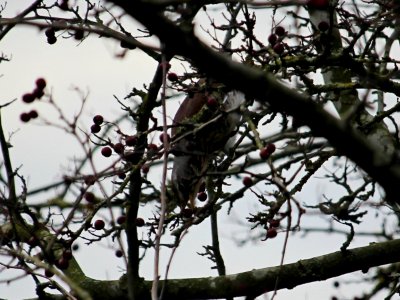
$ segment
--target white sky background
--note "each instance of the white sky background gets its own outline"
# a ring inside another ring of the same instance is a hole
[[[90,95],[81,125],[86,129],[90,128],[92,115],[101,114],[108,120],[112,120],[119,115],[119,107],[115,102],[113,95],[123,98],[134,87],[140,87],[151,82],[156,65],[147,55],[137,50],[129,52],[124,59],[116,58],[116,54],[122,52],[117,42],[98,38],[94,35],[79,45],[74,39],[65,40],[60,37],[55,45],[48,45],[44,33],[35,29],[24,26],[13,29],[0,43],[0,52],[12,58],[11,62],[0,63],[0,105],[18,97],[17,102],[1,110],[5,134],[13,132],[11,155],[14,168],[21,165],[20,173],[24,175],[28,183],[28,188],[35,188],[59,179],[63,171],[73,157],[82,153],[76,141],[59,130],[37,125],[37,121],[24,124],[19,120],[20,113],[34,108],[47,119],[57,120],[54,111],[39,103],[27,105],[20,101],[21,95],[33,89],[35,80],[39,77],[45,77],[56,102],[65,110],[67,116],[71,116],[77,111],[80,100],[79,95],[70,89],[77,86]],[[251,193],[247,192],[231,216],[221,215],[219,224],[221,232],[221,249],[227,268],[230,274],[279,264],[283,242],[283,233],[279,234],[277,238],[264,242],[250,243],[243,247],[237,247],[232,240],[233,236],[246,234],[246,230],[237,226],[236,219],[244,219],[239,213],[254,211],[254,201],[245,201],[251,198]],[[202,245],[212,244],[209,232],[209,220],[191,229],[175,256],[170,273],[170,278],[180,278],[218,275],[215,270],[210,270],[211,264],[207,259],[194,253],[203,251]],[[123,260],[114,256],[115,247],[110,250],[104,241],[101,246],[86,246],[81,242],[79,251],[75,253],[78,261],[87,275],[96,279],[117,279],[122,275],[124,268]],[[303,237],[300,232],[290,237],[286,255],[285,263],[338,251],[345,238],[337,235],[313,234]],[[289,291],[285,290],[279,291],[277,299],[304,299],[311,300],[330,299],[331,295],[352,297],[354,290],[361,290],[363,285],[357,284],[340,289],[343,294],[332,288],[332,280],[301,286]],[[20,299],[34,296],[34,284],[30,277],[7,284],[0,284],[0,297],[10,299]],[[322,193],[329,191],[329,187],[322,181],[314,180],[313,184],[308,185],[298,197],[299,200],[315,203],[322,199]],[[2,16],[12,16],[28,6],[31,1],[8,1],[8,8]],[[143,263],[140,274],[149,280],[153,277],[152,256],[150,251],[148,257]],[[362,225],[354,229],[374,230],[379,222],[372,216],[368,215]],[[320,218],[303,218],[302,225],[306,227],[324,225]],[[373,241],[369,238],[357,238],[350,247],[363,246]],[[96,160],[101,164],[110,163],[98,153]],[[184,71],[178,62],[172,68],[180,74]],[[4,271],[0,276],[0,281],[10,277],[10,273]],[[168,107],[172,113],[177,108],[177,100]],[[163,252],[162,264],[165,265],[168,256]],[[160,181],[155,173],[150,178]],[[142,211],[145,218],[150,212]],[[337,192],[333,190],[331,195]]]

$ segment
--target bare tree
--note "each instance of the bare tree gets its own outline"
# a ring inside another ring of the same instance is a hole
[[[92,37],[108,38],[120,43],[123,53],[142,51],[157,62],[152,82],[143,87],[136,87],[123,99],[115,99],[122,112],[118,120],[107,120],[101,115],[95,115],[90,130],[83,130],[77,125],[84,111],[85,95],[75,117],[71,120],[66,117],[49,90],[45,79],[37,78],[34,91],[25,94],[17,101],[46,103],[56,109],[61,125],[46,120],[35,109],[21,114],[21,122],[41,122],[47,126],[55,126],[77,139],[84,152],[82,159],[58,181],[34,190],[27,189],[24,172],[13,165],[9,149],[14,141],[0,129],[0,139],[2,155],[0,235],[3,274],[9,269],[22,269],[36,282],[37,299],[231,299],[242,296],[253,299],[266,293],[274,298],[278,290],[327,279],[361,270],[371,283],[370,290],[354,292],[358,299],[371,299],[383,290],[389,300],[399,293],[398,279],[400,252],[398,236],[400,179],[398,116],[400,91],[398,65],[400,5],[396,1],[382,0],[346,1],[323,0],[295,1],[188,1],[161,0],[111,1],[65,0],[56,3],[37,0],[13,18],[0,18],[0,39],[4,38],[15,26],[26,25],[39,28],[49,44],[58,43],[60,38],[88,44]],[[223,255],[219,245],[218,215],[235,210],[245,194],[251,194],[258,211],[247,215],[241,212],[239,221],[250,234],[239,243],[257,240],[264,243],[278,235],[285,236],[281,260],[272,267],[265,267],[238,274],[227,274]],[[179,279],[168,278],[159,268],[159,254],[167,249],[176,250],[191,228],[210,220],[212,242],[200,254],[213,263],[218,272],[214,277]],[[114,280],[95,280],[85,275],[73,253],[78,241],[95,244],[110,238],[116,243],[115,255],[125,260],[125,275]],[[343,244],[328,254],[290,264],[284,262],[287,243],[293,234],[307,234],[312,232],[339,233],[345,237]],[[313,200],[298,200],[302,189],[322,173],[327,184],[341,191],[334,195],[313,195]],[[361,224],[369,213],[385,216],[374,232],[359,231],[355,225]],[[154,278],[148,281],[141,277],[141,260],[154,249]],[[167,114],[166,104],[180,94],[187,96],[176,116]],[[326,227],[302,227],[304,220],[316,215],[328,222]],[[98,151],[112,163],[99,170],[92,154]],[[357,248],[351,246],[357,236],[370,236],[374,243]],[[41,194],[48,196],[51,190],[52,199],[33,204],[28,199]],[[154,216],[145,220],[140,215],[141,207],[151,207]],[[187,69],[179,75],[169,69],[180,63]],[[148,172],[160,172],[161,183],[149,179]],[[134,126],[135,133],[124,131],[124,122]],[[11,102],[1,105],[2,116],[12,106]],[[129,18],[140,22],[144,27],[133,28]],[[8,63],[9,57],[4,54],[0,59],[1,64]],[[387,229],[386,222],[397,223],[393,228]],[[339,230],[337,224],[344,225],[347,230]],[[200,40],[198,32],[208,37]],[[4,4],[0,16],[8,8]],[[169,236],[168,244],[161,240]]]

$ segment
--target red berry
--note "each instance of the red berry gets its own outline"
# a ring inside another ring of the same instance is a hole
[[[318,29],[323,32],[327,31],[329,28],[330,27],[328,22],[324,21],[321,21],[318,25]]]
[[[93,175],[88,175],[86,176],[85,176],[84,180],[85,184],[89,185],[93,185],[96,181],[96,177]]]
[[[104,119],[102,115],[97,115],[93,117],[93,120],[94,124],[101,125],[103,123]]]
[[[73,255],[72,257],[72,251],[68,249],[64,251],[62,255],[64,258],[68,260],[72,259]]]
[[[75,31],[74,38],[77,40],[82,40],[84,37],[84,31],[81,29],[79,29]]]
[[[158,150],[158,146],[156,144],[150,143],[147,147],[149,151],[157,151]]]
[[[46,86],[46,82],[44,78],[38,78],[35,83],[37,88],[43,90]]]
[[[39,245],[39,241],[35,236],[31,236],[27,242],[29,246],[34,247],[38,246]]]
[[[56,43],[57,42],[57,38],[54,36],[49,36],[51,37],[47,37],[47,40],[48,44],[52,45]]]
[[[59,269],[64,270],[68,268],[69,264],[68,260],[63,257],[62,257],[56,261],[56,265]]]
[[[270,145],[269,143],[266,147],[266,148],[269,153],[270,154],[274,153],[276,149],[276,147],[272,142]]]
[[[26,103],[32,103],[35,99],[36,98],[34,94],[31,93],[27,93],[22,96],[22,101]]]
[[[121,225],[125,223],[126,221],[126,216],[124,215],[122,215],[118,217],[117,220],[116,220],[119,225]]]
[[[207,105],[210,109],[214,109],[218,106],[218,102],[215,98],[211,97],[210,96],[207,100]]]
[[[281,55],[284,51],[284,47],[283,43],[278,43],[274,45],[273,48],[274,52],[279,55]]]
[[[30,121],[30,117],[28,113],[21,113],[20,116],[20,120],[25,123],[29,122]]]
[[[49,278],[55,275],[54,274],[54,273],[47,269],[45,271],[45,276]]]
[[[285,27],[279,26],[278,25],[275,29],[275,34],[279,36],[284,36],[286,32],[284,28]]]
[[[269,221],[270,226],[276,228],[280,226],[280,220],[273,219]]]
[[[172,72],[170,72],[169,74],[168,72],[167,79],[173,82],[178,80],[179,79],[177,74]]]
[[[165,140],[165,136],[167,141],[168,141],[170,140],[170,136],[168,134],[162,133],[161,133],[159,137],[160,140],[163,144]]]
[[[143,218],[138,217],[135,222],[136,226],[139,227],[143,227],[145,224],[145,222]]]
[[[260,158],[264,160],[269,158],[270,154],[270,153],[267,148],[268,147],[265,147],[261,149],[259,153],[260,157]]]
[[[207,199],[207,194],[204,192],[199,192],[197,195],[198,200],[202,202],[206,201]]]
[[[94,194],[90,192],[86,192],[84,195],[84,199],[88,202],[90,203],[94,203],[96,199],[95,200],[95,196]]]
[[[308,3],[307,3],[310,8],[319,9],[324,9],[329,7],[329,0],[309,0]]]
[[[141,169],[144,174],[147,174],[149,171],[149,165],[145,164],[146,165],[143,165]]]
[[[253,185],[253,181],[252,178],[247,176],[248,177],[244,177],[242,181],[243,185],[247,187],[249,187]]]
[[[48,28],[45,30],[45,34],[47,38],[52,37],[56,36],[55,35],[55,32],[54,28]]]
[[[123,252],[120,250],[116,250],[115,253],[116,257],[122,257],[123,256]]]
[[[30,118],[30,119],[34,119],[38,117],[38,114],[36,110],[31,110],[28,114]]]
[[[60,9],[61,9],[65,11],[69,9],[68,4],[68,0],[62,0],[60,4],[59,3]]]
[[[113,148],[115,152],[119,154],[123,154],[124,150],[124,145],[121,143],[117,143],[113,145]]]
[[[44,94],[44,93],[43,89],[35,88],[33,92],[32,93],[35,98],[40,99]]]
[[[104,229],[105,225],[105,222],[103,220],[99,219],[94,222],[94,227],[96,230],[100,230]]]
[[[270,36],[269,34],[268,41],[272,46],[275,45],[278,39],[277,35],[273,34],[271,34]]]
[[[135,146],[138,140],[137,136],[133,135],[134,136],[130,136],[126,137],[125,142],[127,146]]]
[[[269,238],[273,238],[277,236],[277,232],[275,228],[269,228],[267,231],[266,237]]]
[[[91,131],[92,133],[96,133],[100,132],[101,129],[100,125],[96,124],[93,124],[91,127]]]
[[[110,147],[106,146],[107,147],[103,147],[101,150],[101,154],[105,157],[110,157],[112,153],[112,149]]]

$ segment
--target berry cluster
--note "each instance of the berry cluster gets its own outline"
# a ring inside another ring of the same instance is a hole
[[[277,26],[275,29],[273,34],[272,34],[268,37],[268,41],[270,44],[275,53],[279,55],[283,54],[283,53],[285,49],[285,45],[282,41],[286,34],[286,30],[281,26]]]
[[[33,102],[37,99],[40,99],[44,94],[44,90],[46,86],[46,80],[42,78],[38,78],[35,83],[35,87],[33,91],[30,93],[26,93],[22,96],[22,100],[23,102],[28,104]],[[21,121],[25,123],[30,121],[32,119],[38,118],[38,114],[36,110],[32,110],[30,111],[21,113],[20,118]]]
[[[56,43],[57,41],[57,37],[55,35],[55,29],[51,27],[45,30],[45,34],[47,39],[48,44],[52,45]]]

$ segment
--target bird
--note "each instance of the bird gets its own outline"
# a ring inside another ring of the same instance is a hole
[[[188,204],[191,209],[195,209],[195,200],[201,186],[205,181],[205,177],[209,164],[216,154],[232,146],[235,140],[234,136],[241,119],[239,108],[245,101],[245,96],[242,92],[235,90],[225,92],[221,89],[215,90],[210,92],[205,89],[200,89],[188,95],[181,104],[174,117],[171,135],[172,139],[171,151],[174,156],[171,180],[173,193],[177,199],[181,210],[185,209]],[[203,85],[205,81],[201,80],[199,84]]]

